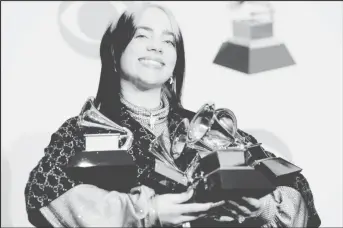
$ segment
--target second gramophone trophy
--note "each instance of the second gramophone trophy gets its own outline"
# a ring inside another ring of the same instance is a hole
[[[237,128],[237,119],[232,111],[224,108],[216,109],[214,103],[207,103],[200,108],[193,118],[190,123],[185,119],[181,121],[174,134],[171,151],[184,156],[188,149],[196,150],[197,153],[184,172],[178,171],[185,180],[187,184],[195,189],[195,195],[193,200],[197,202],[205,202],[209,201],[213,202],[237,198],[244,196],[258,198],[270,193],[276,188],[278,180],[301,171],[300,168],[285,160],[279,157],[270,157],[264,150],[260,143],[254,143]]]
[[[261,157],[265,158],[263,149],[259,147],[259,143],[255,146],[238,133],[237,120],[234,114],[231,110],[222,108],[217,110],[212,102],[202,106],[193,118],[189,125],[184,147],[189,147],[197,150],[199,152],[188,168],[189,172],[188,176],[195,188],[195,195],[194,200],[200,202],[210,201],[214,202],[222,200],[232,199],[243,196],[249,196],[258,198],[271,192],[275,189],[275,185],[263,173],[246,164],[250,155],[249,150],[254,149]]]

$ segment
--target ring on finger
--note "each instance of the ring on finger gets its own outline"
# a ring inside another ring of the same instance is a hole
[[[186,222],[182,224],[182,227],[191,227],[190,222]]]
[[[241,215],[238,215],[238,223],[240,223],[240,224],[244,222],[245,221],[245,217]]]

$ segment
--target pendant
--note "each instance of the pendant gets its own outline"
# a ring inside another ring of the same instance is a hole
[[[154,128],[154,126],[156,119],[156,118],[151,115],[150,118],[150,127],[153,131]]]

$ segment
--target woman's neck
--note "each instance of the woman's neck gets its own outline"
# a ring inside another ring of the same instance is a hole
[[[130,82],[127,81],[122,79],[120,83],[121,83],[121,91],[123,98],[132,104],[146,109],[152,109],[156,108],[160,106],[161,98],[161,88],[156,88],[144,91],[140,90]]]

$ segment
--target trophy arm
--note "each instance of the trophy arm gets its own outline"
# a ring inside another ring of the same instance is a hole
[[[133,134],[128,128],[124,127],[122,129],[128,134],[126,135],[122,135],[120,136],[120,140],[122,139],[126,139],[126,141],[122,147],[119,149],[124,150],[128,150],[131,146],[133,142]]]
[[[79,121],[79,126],[82,127],[86,127],[97,128],[101,129],[110,130],[122,133],[128,133],[121,128],[119,128],[111,126],[110,126],[103,124],[96,123],[90,122],[85,122],[85,121],[83,122]]]

